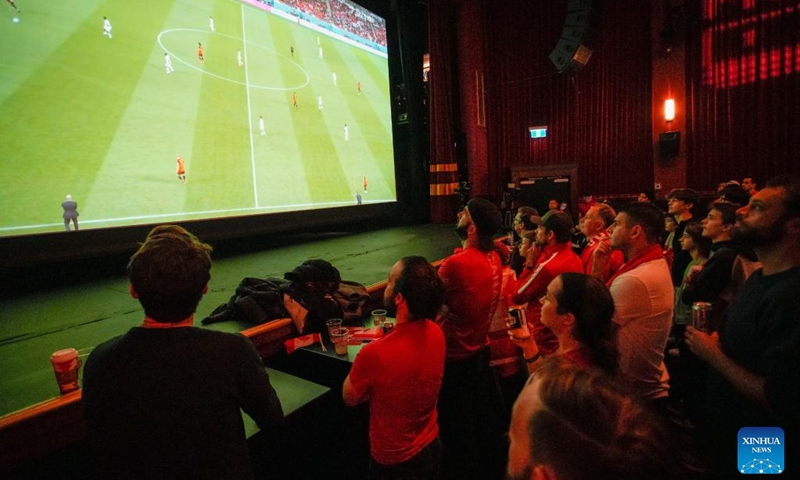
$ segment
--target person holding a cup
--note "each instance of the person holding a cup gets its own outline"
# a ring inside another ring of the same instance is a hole
[[[195,236],[178,226],[155,228],[128,263],[131,296],[142,304],[145,316],[142,324],[96,347],[86,362],[83,385],[83,406],[92,456],[98,478],[193,478],[244,479],[253,478],[240,408],[253,418],[262,430],[268,430],[283,421],[282,408],[258,353],[250,341],[242,336],[193,327],[194,313],[210,279],[211,247],[199,241]]]
[[[444,370],[445,340],[442,330],[433,322],[443,302],[444,286],[433,266],[421,257],[404,257],[392,267],[384,294],[384,302],[389,313],[395,312],[396,326],[389,334],[364,346],[356,357],[350,373],[343,383],[343,400],[349,407],[368,402],[370,411],[369,430],[371,458],[369,468],[369,479],[393,478],[438,479],[440,475],[442,448],[438,435],[439,431],[436,407]]]

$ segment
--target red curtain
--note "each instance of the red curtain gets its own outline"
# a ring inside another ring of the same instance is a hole
[[[695,0],[690,3],[694,21],[687,40],[687,154],[688,186],[699,189],[712,189],[721,181],[753,176],[760,185],[776,174],[800,172],[798,157],[800,150],[800,47],[800,0],[755,1]]]
[[[430,207],[431,221],[439,223],[446,223],[454,220],[460,201],[454,191],[458,183],[458,169],[454,143],[456,139],[457,120],[455,99],[458,93],[458,84],[455,71],[456,45],[455,39],[456,31],[454,18],[451,14],[453,7],[452,0],[432,0],[429,5],[429,32],[430,54],[429,92],[430,106]]]
[[[607,195],[633,193],[653,186],[651,79],[650,1],[624,0],[602,3],[598,41],[588,64],[574,77],[558,74],[548,56],[561,36],[567,9],[567,1],[533,2],[526,0],[510,0],[501,2],[484,1],[486,39],[486,94],[488,157],[498,168],[499,175],[507,176],[509,166],[518,165],[578,163],[581,192]],[[548,125],[547,139],[529,139],[528,126]]]

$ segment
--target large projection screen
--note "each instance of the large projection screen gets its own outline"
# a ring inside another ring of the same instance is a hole
[[[393,209],[397,199],[385,20],[347,0],[266,1],[248,0],[26,0],[18,13],[6,4],[0,33],[0,238],[65,232],[63,203],[69,194],[77,204],[80,231],[237,218],[248,224],[247,216],[292,222],[290,213],[323,210],[330,219],[339,211],[356,210],[341,216],[344,220],[383,206]],[[184,175],[177,173],[182,162]]]

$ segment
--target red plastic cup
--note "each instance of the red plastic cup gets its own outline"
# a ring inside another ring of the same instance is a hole
[[[54,352],[51,356],[51,360],[60,391],[63,394],[75,390],[79,388],[78,379],[79,370],[81,363],[78,357],[78,351],[72,347]]]

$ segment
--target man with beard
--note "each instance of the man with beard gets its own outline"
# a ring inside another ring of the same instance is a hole
[[[501,476],[505,462],[504,432],[506,423],[502,402],[490,364],[489,339],[488,332],[501,293],[503,265],[491,238],[501,226],[501,216],[498,207],[484,198],[475,198],[459,213],[456,231],[462,241],[462,247],[444,261],[438,272],[446,287],[445,304],[439,323],[446,340],[445,368],[438,409],[444,454],[443,461],[445,478],[464,479],[496,478]]]
[[[751,275],[730,307],[719,332],[708,334],[687,326],[686,342],[693,353],[709,364],[705,418],[709,421],[701,430],[709,437],[701,444],[708,446],[713,472],[721,477],[729,476],[741,466],[737,460],[737,433],[741,427],[769,426],[782,428],[785,433],[785,459],[800,459],[800,384],[797,373],[800,369],[800,243],[800,179],[796,175],[774,178],[751,198],[748,205],[737,210],[737,220],[732,232],[733,239],[753,248],[763,267]]]
[[[422,257],[404,257],[392,267],[384,294],[384,304],[391,315],[395,316],[396,326],[388,335],[365,346],[359,353],[343,386],[344,403],[351,407],[368,401],[370,414],[369,429],[371,458],[369,468],[370,479],[397,478],[438,479],[440,475],[442,448],[438,435],[436,404],[444,371],[445,341],[441,330],[434,322],[443,301],[444,287],[434,267]]]
[[[614,323],[616,327],[616,341],[619,352],[619,376],[632,390],[662,410],[667,407],[669,388],[669,378],[664,361],[664,352],[672,322],[674,305],[674,291],[671,284],[670,273],[659,242],[664,216],[663,212],[651,203],[632,202],[620,208],[614,223],[610,228],[610,243],[600,243],[594,255],[594,261],[598,266],[610,260],[611,248],[623,251],[625,262],[607,283],[615,304]]]
[[[680,442],[675,441],[662,419],[653,414],[639,399],[633,397],[599,370],[581,368],[561,356],[554,356],[543,363],[520,394],[514,406],[508,435],[510,440],[507,473],[507,480],[528,480],[665,479],[678,478],[684,462],[678,449]]]
[[[583,273],[583,266],[580,259],[572,250],[570,241],[573,224],[568,215],[562,212],[550,210],[542,217],[535,217],[531,220],[538,225],[535,240],[536,248],[529,249],[523,272],[514,286],[514,292],[511,298],[512,302],[517,305],[527,304],[526,313],[529,328],[538,348],[538,353],[532,357],[524,359],[529,363],[534,362],[539,355],[549,355],[558,350],[559,342],[551,330],[541,323],[541,298],[546,294],[549,283],[560,274],[568,272]]]

